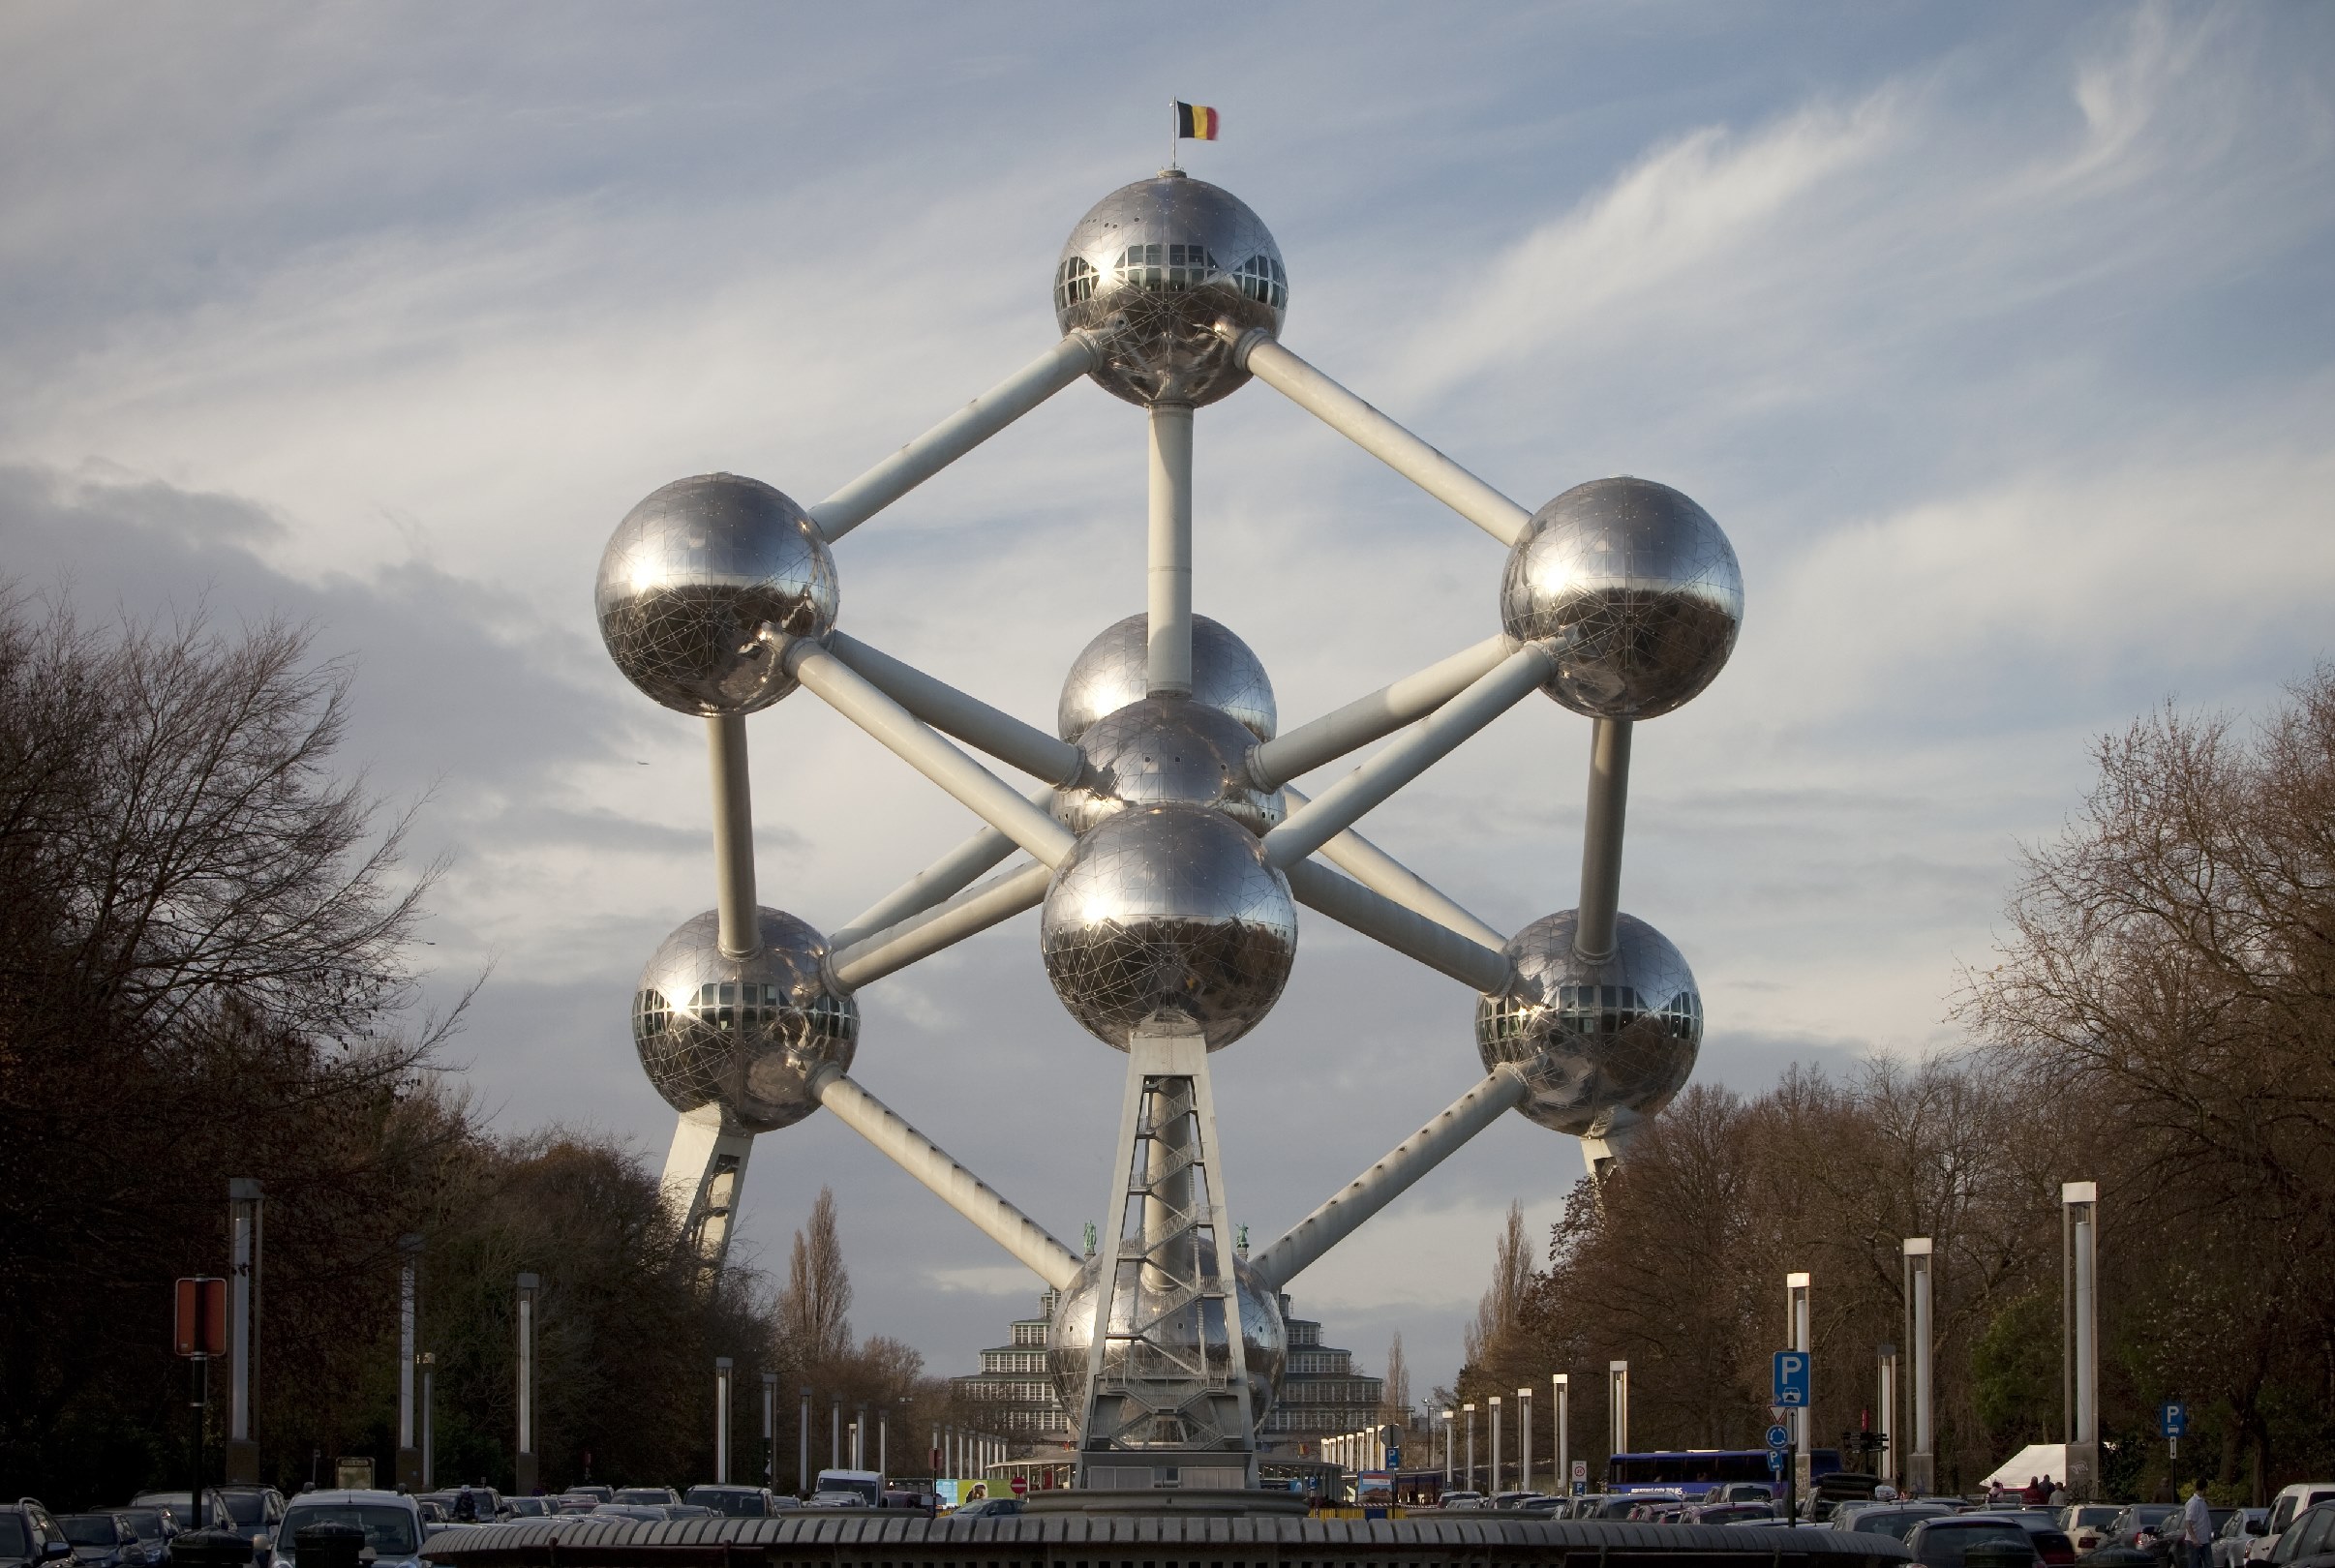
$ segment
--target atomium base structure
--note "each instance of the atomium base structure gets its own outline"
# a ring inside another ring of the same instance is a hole
[[[685,1246],[708,1276],[721,1267],[753,1139],[826,1107],[1060,1291],[1047,1362],[1066,1407],[1077,1412],[1082,1487],[1254,1486],[1256,1435],[1278,1393],[1287,1349],[1277,1298],[1289,1282],[1506,1110],[1580,1139],[1596,1177],[1691,1073],[1704,1027],[1697,983],[1678,949],[1619,902],[1632,727],[1701,693],[1727,661],[1742,623],[1743,587],[1733,548],[1710,515],[1675,489],[1630,477],[1592,480],[1529,513],[1282,346],[1289,281],[1272,235],[1228,192],[1170,169],[1111,194],[1075,226],[1054,276],[1058,345],[814,507],[748,477],[707,474],[661,487],[622,520],[602,558],[594,602],[604,644],[623,675],[660,704],[706,720],[713,785],[717,903],[668,936],[645,969],[633,1005],[633,1038],[649,1078],[681,1115],[664,1184]],[[1079,377],[1145,409],[1149,436],[1147,609],[1101,631],[1073,664],[1051,734],[996,709],[843,632],[834,542]],[[1286,396],[1506,546],[1498,634],[1285,734],[1265,669],[1240,638],[1192,610],[1194,414],[1256,379]],[[924,956],[1034,908],[1045,973],[1074,1018],[1129,1059],[1101,1251],[1082,1260],[850,1077],[862,1030],[858,992]],[[1279,1239],[1246,1259],[1235,1250],[1208,1064],[1273,1009],[1296,955],[1300,904],[1471,987],[1481,1081]],[[981,830],[855,919],[828,933],[756,899],[745,720],[801,689],[825,702],[973,812]],[[1536,690],[1593,723],[1578,903],[1505,938],[1353,830],[1363,816]],[[1382,739],[1387,743],[1309,799],[1293,781]],[[965,747],[1036,781],[1010,786]]]

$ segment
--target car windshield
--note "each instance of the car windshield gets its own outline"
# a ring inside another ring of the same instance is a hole
[[[127,1522],[134,1532],[142,1540],[160,1539],[164,1532],[163,1515],[160,1510],[148,1508],[119,1511],[118,1516]]]
[[[1923,1529],[1917,1554],[1922,1562],[1932,1568],[1960,1568],[1969,1550],[1984,1543],[1998,1542],[2014,1543],[2031,1551],[2026,1532],[2017,1523],[1999,1521],[1933,1521]]]
[[[630,1504],[660,1505],[668,1503],[670,1499],[665,1488],[631,1488],[618,1491],[615,1500]]]
[[[0,1514],[0,1557],[23,1558],[31,1556],[30,1537],[23,1517],[17,1514]]]
[[[295,1504],[285,1516],[280,1538],[291,1542],[296,1550],[299,1529],[326,1522],[355,1525],[365,1531],[366,1545],[381,1557],[413,1555],[420,1548],[412,1516],[402,1508],[388,1505],[349,1504]]]
[[[68,1541],[77,1547],[110,1547],[118,1544],[118,1529],[111,1515],[69,1515],[57,1519]]]
[[[254,1493],[229,1493],[219,1495],[217,1500],[225,1507],[231,1522],[239,1525],[257,1525],[264,1523],[265,1501],[263,1494]]]
[[[762,1517],[765,1511],[760,1493],[749,1491],[704,1487],[692,1488],[683,1500],[688,1504],[703,1506],[728,1517]]]

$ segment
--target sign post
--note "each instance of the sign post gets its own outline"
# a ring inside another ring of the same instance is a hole
[[[1781,1471],[1785,1478],[1785,1523],[1797,1523],[1799,1460],[1791,1427],[1798,1424],[1782,1419],[1787,1416],[1804,1416],[1808,1408],[1812,1375],[1812,1356],[1805,1349],[1787,1349],[1774,1354],[1772,1401],[1779,1419],[1770,1432],[1771,1473]],[[1783,1433],[1783,1444],[1774,1441],[1777,1432]]]
[[[227,1352],[227,1281],[221,1277],[183,1277],[176,1280],[173,1342],[175,1353],[192,1361],[190,1392],[193,1414],[191,1504],[194,1530],[204,1529],[204,1430],[208,1391],[207,1370],[210,1359]]]
[[[2160,1414],[2162,1434],[2167,1438],[2168,1445],[2168,1459],[2177,1460],[2179,1439],[2184,1434],[2186,1424],[2186,1405],[2180,1402],[2168,1402],[2162,1406]]]

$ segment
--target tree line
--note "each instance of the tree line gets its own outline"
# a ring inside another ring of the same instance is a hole
[[[883,1339],[853,1341],[833,1198],[822,1192],[780,1282],[738,1266],[707,1289],[682,1255],[652,1171],[617,1140],[586,1129],[508,1134],[487,1127],[438,1060],[463,1010],[431,1017],[421,1008],[413,931],[440,865],[407,866],[401,852],[408,822],[334,768],[347,733],[351,668],[314,656],[310,630],[274,621],[225,632],[199,619],[90,627],[66,605],[0,593],[0,1492],[76,1508],[187,1482],[191,1437],[187,1366],[169,1352],[172,1280],[227,1271],[227,1180],[256,1176],[267,1192],[253,1413],[264,1478],[290,1491],[353,1454],[394,1476],[399,1238],[422,1236],[420,1348],[435,1356],[437,1480],[511,1483],[515,1438],[515,1275],[539,1274],[535,1432],[542,1477],[684,1484],[713,1475],[714,1356],[734,1359],[733,1473],[760,1477],[760,1372],[781,1373],[779,1486],[795,1478],[798,1389],[815,1390],[814,1468],[826,1462],[826,1402],[893,1405],[894,1453],[921,1456],[931,1425],[957,1416],[912,1348]],[[226,1390],[216,1379],[207,1435],[217,1479]]]
[[[1630,1361],[1632,1447],[1759,1447],[1768,1417],[1769,1356],[1786,1343],[1784,1273],[1813,1275],[1816,1442],[1831,1444],[1873,1415],[1880,1344],[1906,1345],[1900,1240],[1934,1238],[1937,1484],[1963,1490],[2025,1443],[2063,1439],[2061,1182],[2099,1182],[2102,1478],[2111,1496],[2148,1495],[2201,1475],[2222,1501],[2261,1503],[2283,1482],[2335,1467],[2335,669],[2320,668],[2256,724],[2165,708],[2097,744],[2094,787],[2061,833],[2020,855],[1994,961],[1966,971],[1952,1006],[1968,1044],[1921,1063],[1867,1059],[1841,1079],[1799,1068],[1757,1096],[1694,1085],[1653,1123],[1603,1184],[1580,1183],[1540,1249],[1513,1210],[1455,1387],[1438,1395],[1469,1401],[1571,1373],[1574,1453],[1605,1453],[1607,1362]],[[2160,1405],[2183,1401],[2191,1421],[2177,1464],[2157,1433]]]

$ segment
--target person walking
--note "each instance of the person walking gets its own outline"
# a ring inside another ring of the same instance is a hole
[[[2183,1508],[2181,1539],[2188,1549],[2188,1568],[2211,1568],[2211,1547],[2213,1524],[2202,1479],[2193,1482],[2193,1490]]]

